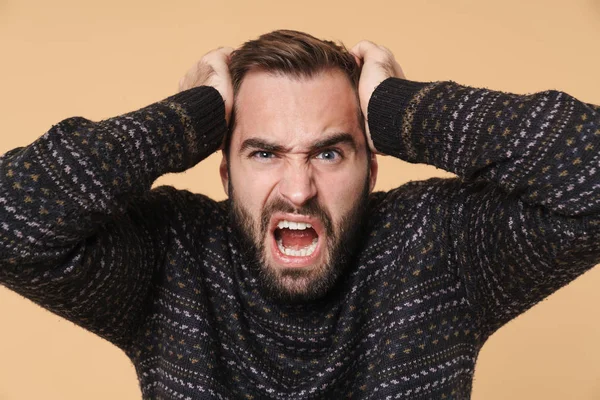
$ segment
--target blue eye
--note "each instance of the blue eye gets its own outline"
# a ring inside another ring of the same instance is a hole
[[[343,155],[340,151],[332,149],[322,151],[315,156],[316,159],[322,160],[328,163],[333,163],[341,161],[343,159]],[[260,162],[270,161],[278,157],[275,153],[267,151],[255,151],[249,154],[248,158],[254,159]]]
[[[331,150],[325,150],[318,154],[317,158],[327,161],[331,162],[338,161],[343,156],[337,150],[333,150],[329,149]]]
[[[274,156],[274,154],[270,152],[266,151],[256,151],[249,155],[253,158],[257,158],[261,160],[262,160],[268,159],[273,158],[269,156]]]

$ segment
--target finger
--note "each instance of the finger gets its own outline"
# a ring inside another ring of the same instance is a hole
[[[363,60],[364,60],[366,54],[374,50],[378,49],[378,46],[374,43],[370,41],[366,40],[364,40],[359,42],[349,51],[353,54]]]
[[[224,56],[225,54],[226,63],[229,64],[231,59],[231,57],[235,49],[231,47],[224,47],[223,50]]]
[[[388,55],[393,57],[393,55],[392,51],[388,48],[382,45],[378,45],[379,49],[381,50]]]
[[[213,50],[206,54],[203,58],[207,60],[216,61],[226,61],[233,51],[234,49],[230,47],[220,47],[220,48]]]
[[[211,59],[224,61],[228,62],[231,55],[234,50],[232,47],[221,47],[207,54]]]
[[[394,70],[395,68],[395,76],[399,78],[406,79],[405,75],[400,65],[396,62],[395,65]]]
[[[232,53],[233,49],[229,48],[222,48],[215,52],[208,54],[205,59],[205,63],[209,65],[220,75],[224,74],[227,75],[229,70],[229,65],[230,57]]]
[[[219,49],[220,52],[226,55],[230,55],[234,50],[234,48],[230,47],[223,47]]]
[[[350,53],[353,57],[355,61],[359,68],[360,67],[362,66],[362,59],[357,56],[356,54]]]

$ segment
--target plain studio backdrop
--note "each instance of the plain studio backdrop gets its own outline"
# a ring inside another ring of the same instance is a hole
[[[420,81],[452,80],[462,84],[524,94],[549,89],[560,89],[588,103],[600,104],[600,0],[536,1],[506,0],[502,2],[433,0],[429,1],[242,1],[148,1],[0,0],[0,155],[14,147],[28,145],[61,119],[79,115],[96,121],[130,111],[174,94],[179,79],[202,54],[221,45],[235,47],[268,31],[284,28],[306,31],[318,37],[342,41],[349,47],[364,38],[391,48],[409,79]],[[594,307],[600,303],[600,269],[595,268],[502,328],[485,344],[476,365],[473,399],[600,399],[600,321]],[[137,399],[141,397],[134,369],[124,354],[111,344],[48,312],[0,286],[0,400]],[[205,194],[219,201],[225,197],[218,175],[219,155],[214,155],[187,172],[162,176],[154,185],[167,184]],[[423,164],[411,164],[389,157],[380,157],[380,172],[376,190],[388,190],[406,182],[435,176],[450,177],[455,175]]]

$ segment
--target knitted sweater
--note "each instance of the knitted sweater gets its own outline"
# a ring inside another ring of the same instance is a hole
[[[168,186],[150,187],[159,175],[187,170],[217,150],[226,129],[222,97],[212,87],[193,88],[135,112],[98,122],[78,117],[63,120],[30,145],[13,149],[0,157],[0,282],[10,289],[111,342],[123,350],[135,365],[144,399],[469,399],[477,354],[489,336],[501,326],[600,262],[600,109],[558,91],[519,95],[467,87],[451,82],[422,83],[390,78],[376,88],[369,105],[369,126],[377,150],[412,163],[426,163],[457,174],[455,178],[412,181],[390,191],[370,194],[364,236],[352,264],[326,297],[303,305],[274,305],[259,289],[254,270],[246,266],[228,221],[229,200],[217,202],[205,196]]]

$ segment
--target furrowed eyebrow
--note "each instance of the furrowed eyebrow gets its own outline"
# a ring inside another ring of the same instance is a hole
[[[314,151],[323,148],[333,146],[339,144],[346,144],[350,146],[354,152],[356,150],[357,146],[353,137],[348,133],[337,133],[330,137],[316,142],[311,146],[310,151]]]
[[[339,144],[348,144],[355,152],[357,147],[355,140],[349,133],[338,133],[326,138],[315,142],[309,147],[309,152],[313,152],[320,149],[333,146]],[[290,148],[258,138],[248,138],[241,144],[240,152],[243,152],[249,149],[258,149],[271,152],[285,153],[290,151]]]
[[[249,149],[258,149],[267,151],[272,152],[284,152],[289,150],[283,146],[272,143],[262,139],[256,138],[249,138],[244,141],[241,146],[240,151],[241,153]]]

